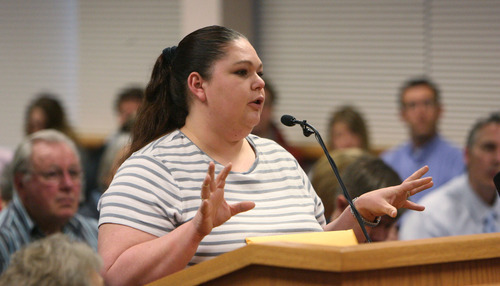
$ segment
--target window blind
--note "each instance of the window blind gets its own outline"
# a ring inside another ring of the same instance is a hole
[[[122,89],[128,86],[137,84],[144,87],[149,80],[154,63],[164,48],[177,44],[181,39],[180,26],[180,1],[163,1],[149,0],[145,1],[121,0],[86,0],[79,2],[80,27],[79,48],[79,87],[80,95],[79,110],[83,111],[79,114],[80,132],[84,134],[108,134],[112,128],[116,128],[116,122],[113,104],[117,93]]]
[[[257,22],[258,51],[264,63],[265,74],[277,90],[279,98],[275,121],[283,114],[291,114],[300,119],[305,119],[326,136],[328,119],[334,110],[344,104],[354,105],[362,112],[368,125],[373,147],[382,149],[391,147],[404,141],[408,137],[406,128],[399,118],[396,94],[402,82],[411,77],[424,74],[433,78],[441,88],[445,109],[440,126],[443,135],[459,146],[463,146],[466,134],[474,121],[499,107],[498,86],[500,82],[499,63],[500,1],[404,1],[390,0],[372,1],[368,0],[338,1],[313,0],[309,1],[278,1],[260,0],[258,5]],[[282,127],[286,137],[293,143],[302,145],[317,144],[313,138],[305,138],[300,130]]]

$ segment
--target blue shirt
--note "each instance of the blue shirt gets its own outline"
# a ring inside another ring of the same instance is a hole
[[[426,190],[416,194],[411,197],[412,201],[417,202],[428,193],[442,185],[458,175],[462,174],[465,170],[464,157],[463,152],[459,149],[443,139],[437,134],[432,140],[420,148],[415,147],[413,143],[409,142],[382,154],[381,158],[398,173],[403,181],[417,170],[426,165],[429,165],[429,171],[424,176],[430,176],[433,178],[434,186]]]
[[[13,199],[5,209],[0,212],[0,274],[6,269],[9,263],[11,254],[30,243],[45,236],[35,224],[29,216],[18,196],[14,195]],[[89,218],[76,214],[63,228],[63,233],[67,235],[72,239],[85,242],[91,246],[97,252],[97,235],[98,233],[97,220]]]
[[[421,212],[411,211],[407,213],[406,218],[401,223],[401,227],[399,233],[399,239],[404,240],[448,236],[485,233],[484,221],[491,216],[495,217],[494,225],[496,225],[496,229],[500,231],[500,201],[498,197],[492,207],[485,203],[470,186],[467,173],[455,178],[420,201],[427,208]]]

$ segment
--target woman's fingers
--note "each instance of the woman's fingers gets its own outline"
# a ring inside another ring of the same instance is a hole
[[[212,162],[209,163],[208,172],[207,172],[211,179],[210,183],[211,187],[214,183],[215,181],[215,164]]]
[[[230,163],[228,163],[219,174],[217,177],[216,182],[216,187],[219,188],[224,188],[226,179],[232,168],[232,164]]]
[[[405,178],[404,182],[415,180],[422,177],[424,174],[428,172],[429,168],[428,166],[423,166],[423,167],[416,171],[406,179]]]
[[[425,207],[414,202],[410,201],[406,201],[404,205],[403,206],[404,208],[413,210],[418,211],[422,211],[426,208]]]
[[[246,201],[243,202],[237,203],[230,205],[231,211],[231,216],[233,216],[239,213],[247,211],[252,209],[256,206],[254,202]]]
[[[433,183],[432,181],[432,177],[426,177],[424,178],[416,179],[412,181],[406,181],[400,186],[404,187],[402,188],[405,193],[409,191],[411,196],[412,195],[413,195],[424,190],[429,188],[432,187]]]
[[[409,191],[411,196],[424,190],[431,188],[433,186],[433,182],[431,179],[429,182],[425,183],[425,184],[413,189]]]
[[[210,186],[211,178],[209,174],[207,174],[202,184],[201,191],[201,199],[204,200],[209,199],[210,197]]]
[[[384,205],[385,210],[382,211],[383,214],[381,215],[387,215],[394,218],[397,214],[397,208],[390,204],[391,203],[386,202]]]

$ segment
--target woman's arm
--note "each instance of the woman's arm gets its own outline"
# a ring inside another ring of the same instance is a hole
[[[369,221],[374,221],[377,216],[388,215],[392,217],[396,217],[398,208],[405,208],[418,211],[424,210],[424,207],[408,200],[410,196],[433,186],[432,177],[420,178],[427,172],[429,168],[425,166],[418,170],[405,180],[402,184],[369,192],[361,196],[356,200],[355,205],[360,215]],[[357,221],[351,213],[350,206],[344,210],[344,211],[338,218],[324,227],[324,230],[338,230],[353,229],[359,242],[365,242],[365,238]],[[369,226],[366,231],[369,231]]]
[[[102,224],[99,229],[98,250],[104,262],[102,274],[105,279],[107,285],[142,285],[156,280],[166,275],[183,269],[194,255],[202,237],[198,234],[191,221],[184,224],[170,233],[161,237],[156,237],[152,235],[127,226],[115,224]]]
[[[104,224],[99,227],[98,250],[104,262],[102,274],[106,281],[107,285],[140,285],[148,283],[175,272],[184,269],[195,253],[202,239],[211,232],[212,228],[220,225],[236,214],[252,209],[256,204],[249,202],[245,202],[229,205],[224,198],[224,192],[225,180],[231,168],[230,164],[223,169],[216,179],[214,173],[215,168],[214,164],[210,163],[207,175],[203,182],[201,193],[201,205],[194,218],[162,237],[158,237],[127,226],[116,224]]]

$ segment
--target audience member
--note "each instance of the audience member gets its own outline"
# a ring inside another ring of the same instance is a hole
[[[380,158],[370,154],[364,154],[346,167],[341,173],[342,178],[350,197],[353,198],[358,197],[369,191],[401,184],[401,180],[398,174]],[[404,209],[399,209],[398,214],[395,218],[385,215],[381,219],[380,224],[372,229],[370,235],[373,242],[379,241],[398,240],[398,231],[396,222]],[[332,216],[332,221],[337,217],[350,205],[340,189],[336,196],[335,205],[335,210]]]
[[[265,102],[261,114],[259,123],[253,128],[252,133],[260,137],[271,139],[283,147],[294,156],[302,167],[304,167],[304,164],[300,150],[292,146],[287,141],[274,120],[274,112],[278,99],[278,95],[273,85],[267,80],[264,88],[265,96]]]
[[[87,154],[85,162],[85,172],[90,173],[86,178],[88,182],[85,189],[84,199],[81,203],[79,213],[98,219],[98,213],[96,204],[104,190],[104,182],[102,176],[109,171],[106,165],[110,159],[109,157],[113,155],[117,146],[121,146],[125,137],[129,136],[131,127],[135,119],[138,110],[144,97],[144,89],[137,85],[131,85],[119,91],[115,97],[113,107],[117,120],[118,128],[105,141],[103,145],[93,150],[87,150]],[[105,163],[102,162],[104,159]]]
[[[29,104],[26,109],[25,130],[25,134],[28,135],[40,130],[49,129],[54,129],[60,131],[71,139],[77,146],[84,171],[84,188],[81,197],[81,201],[85,200],[86,193],[90,190],[96,187],[96,178],[97,174],[96,167],[97,164],[94,159],[93,150],[83,147],[80,141],[70,124],[63,104],[56,94],[42,93],[36,96]]]
[[[138,86],[132,85],[121,90],[115,98],[114,109],[117,116],[117,120],[119,127],[108,139],[94,160],[96,162],[95,167],[97,171],[95,177],[97,183],[94,188],[86,190],[85,201],[80,204],[79,213],[83,215],[98,219],[99,215],[97,208],[97,204],[102,194],[109,186],[110,176],[112,176],[113,164],[117,163],[116,156],[130,141],[130,132],[141,104],[144,98],[144,89]]]
[[[135,118],[144,98],[144,88],[137,86],[130,86],[120,91],[116,97],[115,102],[115,111],[117,115],[119,127],[120,131],[129,127],[125,126],[135,119]]]
[[[435,83],[428,79],[424,78],[416,78],[408,80],[401,88],[398,97],[401,117],[408,127],[410,138],[409,142],[382,154],[382,159],[394,169],[399,174],[401,178],[405,178],[421,167],[427,165],[430,170],[428,175],[432,177],[434,182],[434,187],[418,194],[411,199],[417,202],[426,194],[455,177],[463,173],[465,169],[463,160],[462,151],[448,142],[439,135],[438,130],[438,125],[442,112],[442,107],[440,93]]]
[[[328,125],[329,127],[329,134],[327,143],[329,150],[352,148],[360,148],[367,151],[371,151],[368,129],[362,114],[352,106],[342,106],[333,113]]]
[[[11,164],[7,164],[2,170],[0,174],[0,211],[4,208],[9,204],[12,199],[13,193],[13,188],[11,174]]]
[[[13,152],[9,149],[4,147],[0,147],[0,172],[1,174],[3,170],[11,161],[13,156]]]
[[[322,204],[296,159],[275,141],[249,134],[259,121],[264,101],[263,65],[253,47],[243,35],[233,30],[218,26],[208,26],[187,35],[178,45],[164,49],[154,65],[151,79],[146,89],[146,97],[133,128],[130,156],[121,166],[108,189],[100,199],[99,251],[104,261],[103,275],[108,285],[142,285],[195,264],[245,245],[245,238],[249,236],[346,229],[353,229],[360,242],[365,239],[357,222],[348,209],[330,225],[325,223]],[[428,170],[425,166],[400,185],[370,192],[359,197],[355,204],[362,217],[369,222],[376,222],[379,216],[387,214],[395,216],[400,207],[421,210],[425,207],[409,201],[408,197],[433,185],[431,178],[418,179]]]
[[[133,85],[125,88],[120,91],[116,96],[114,105],[114,109],[117,117],[118,128],[110,137],[107,141],[105,148],[109,145],[114,145],[113,139],[114,140],[119,137],[122,137],[123,133],[129,134],[143,100],[144,100],[144,89],[141,87]]]
[[[25,134],[28,135],[40,130],[47,129],[54,129],[63,133],[76,143],[78,143],[77,137],[69,122],[64,108],[61,102],[55,94],[43,93],[36,96],[34,100],[27,106],[25,124]]]
[[[98,202],[101,196],[108,188],[114,174],[123,161],[122,159],[125,155],[128,149],[127,149],[130,143],[130,131],[124,130],[110,142],[108,144],[103,155],[102,155],[98,169],[98,184],[97,188],[88,193],[86,197],[86,201],[80,205],[78,213],[91,218],[99,219]]]
[[[332,158],[340,171],[341,171],[360,156],[370,152],[370,148],[368,130],[361,114],[353,106],[343,106],[333,112],[328,125],[328,132],[327,147]],[[318,195],[321,198],[325,208],[325,216],[328,222],[335,208],[335,197],[341,192],[339,184],[326,156],[322,155],[311,167],[308,174],[312,184]]]
[[[492,178],[500,171],[500,112],[491,114],[488,118],[479,120],[472,128],[468,136],[466,144],[465,157],[467,172],[453,179],[421,200],[422,204],[426,206],[426,210],[420,214],[409,213],[402,222],[400,231],[401,239],[413,239],[494,232],[500,232],[500,201]]]
[[[70,240],[65,234],[54,234],[45,238],[38,240],[23,247],[12,255],[11,262],[8,268],[0,278],[0,285],[47,286],[51,285],[94,286],[104,286],[103,278],[99,274],[102,263],[101,259],[94,250],[84,243]]]
[[[79,154],[74,143],[67,136],[56,130],[49,129],[36,132],[28,136],[17,148],[11,166],[13,182],[16,191],[11,203],[0,214],[0,273],[8,266],[10,255],[25,245],[53,233],[62,232],[73,238],[84,241],[96,249],[97,245],[97,220],[82,217],[77,212],[82,182],[82,174]]]
[[[0,211],[3,209],[10,200],[9,195],[9,184],[8,177],[4,176],[5,175],[3,174],[8,172],[6,170],[12,159],[13,154],[8,148],[0,147]]]
[[[336,206],[335,202],[338,195],[342,193],[338,180],[326,156],[324,156],[315,163],[309,173],[309,178],[314,189],[324,205],[324,214],[327,222],[330,222]],[[348,148],[346,149],[337,149],[330,151],[330,155],[334,161],[340,173],[348,166],[362,156],[370,153],[360,148]]]

